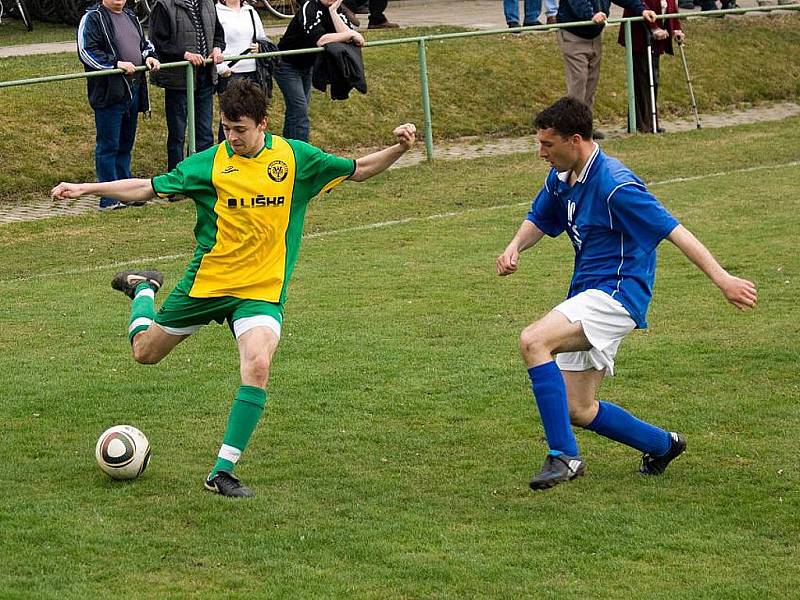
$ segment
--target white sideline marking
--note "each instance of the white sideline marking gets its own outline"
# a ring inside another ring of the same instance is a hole
[[[477,212],[500,210],[529,205],[530,201],[486,207],[480,207],[419,217],[409,217],[401,219],[379,222],[339,229],[312,233],[303,235],[303,239],[311,239],[394,226],[417,222],[431,221],[461,216]],[[34,279],[84,274],[104,270],[136,265],[188,258],[190,253],[176,254],[142,258],[56,272],[43,273],[12,279],[0,279],[0,283],[13,283],[29,281]],[[656,182],[645,182],[648,187],[674,184],[755,171],[800,166],[800,160],[774,165],[763,165],[703,175],[673,178]]]

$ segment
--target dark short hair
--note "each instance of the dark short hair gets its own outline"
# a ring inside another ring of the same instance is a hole
[[[544,109],[535,116],[533,121],[535,129],[540,130],[552,128],[562,136],[567,137],[578,134],[585,139],[591,139],[593,130],[591,109],[581,101],[569,96],[564,96],[548,107]]]
[[[220,110],[229,120],[237,121],[244,117],[248,117],[252,119],[258,124],[266,117],[268,101],[266,94],[261,87],[246,79],[236,79],[229,83],[226,89],[220,96]]]

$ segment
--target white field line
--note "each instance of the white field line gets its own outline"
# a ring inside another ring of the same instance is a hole
[[[302,239],[313,239],[394,226],[417,222],[423,222],[458,217],[478,212],[483,212],[516,208],[529,205],[530,201],[518,203],[474,208],[419,217],[410,217],[394,220],[371,223],[352,227],[307,234]],[[165,261],[190,258],[190,252],[177,254],[147,257],[61,271],[43,273],[12,279],[0,279],[0,283],[14,283],[28,281],[35,279],[76,275],[111,269],[117,269],[122,267],[156,263]],[[660,181],[647,183],[648,187],[668,185],[736,174],[753,172],[772,169],[800,166],[800,160],[786,163],[771,165],[764,165],[702,175],[668,179]]]

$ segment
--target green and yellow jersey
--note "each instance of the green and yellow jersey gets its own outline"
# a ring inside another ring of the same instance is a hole
[[[328,154],[305,142],[289,140],[266,133],[263,149],[254,157],[237,156],[227,142],[190,156],[169,173],[152,178],[153,189],[161,197],[180,193],[192,198],[196,204],[197,220],[195,227],[196,249],[184,277],[176,288],[195,298],[231,297],[281,303],[285,300],[287,286],[298,256],[306,208],[313,197],[336,186],[355,172],[355,161]]]

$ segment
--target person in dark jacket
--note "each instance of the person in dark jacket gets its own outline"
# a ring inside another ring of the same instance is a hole
[[[652,133],[663,132],[656,122],[656,131],[653,131],[652,107],[650,100],[650,90],[649,71],[647,59],[647,36],[649,32],[651,40],[650,44],[653,76],[654,94],[657,102],[660,55],[665,53],[673,55],[672,39],[681,44],[685,36],[679,19],[660,19],[655,23],[632,22],[631,30],[636,122],[637,131],[641,133]],[[678,7],[675,0],[643,0],[646,6],[660,15],[678,13]],[[624,47],[625,43],[624,30],[620,28],[618,43]],[[622,17],[634,16],[627,8]]]
[[[602,33],[610,8],[610,0],[560,0],[557,18],[557,23],[569,23],[587,21],[594,21],[593,25],[559,29],[556,33],[556,41],[564,56],[566,76],[567,95],[575,98],[592,108],[599,78],[602,53]],[[654,22],[656,15],[652,10],[646,9],[640,0],[613,0],[615,4],[631,11],[633,16],[643,16],[647,22]],[[594,131],[594,139],[603,139],[604,135],[598,131]]]
[[[194,107],[196,148],[198,152],[210,147],[215,143],[212,129],[214,89],[217,79],[216,65],[222,62],[225,39],[223,28],[219,21],[213,0],[155,0],[150,17],[150,35],[161,60],[165,62],[189,61],[194,67]],[[165,112],[168,129],[167,150],[169,171],[183,160],[187,117],[186,68],[173,68],[162,70],[152,82],[165,89]],[[212,64],[205,64],[205,59],[212,59]]]
[[[294,15],[278,45],[280,50],[293,50],[318,47],[322,47],[330,43],[351,43],[363,47],[364,39],[360,33],[352,29],[346,16],[339,11],[343,0],[306,0],[299,12]],[[286,108],[283,131],[283,137],[308,142],[310,137],[309,107],[311,98],[312,80],[312,71],[317,55],[313,53],[307,54],[283,56],[281,64],[275,71],[275,78],[284,97]]]
[[[125,8],[125,0],[104,0],[88,8],[81,20],[77,31],[78,56],[87,71],[122,69],[126,73],[86,79],[89,102],[95,114],[96,139],[95,156],[96,175],[99,182],[131,178],[131,158],[138,122],[138,112],[149,112],[149,98],[145,73],[135,71],[136,67],[144,65],[152,71],[157,71],[160,65],[153,46],[144,35],[139,22],[133,12]],[[105,210],[126,207],[117,200],[103,197],[100,201],[100,208]]]

